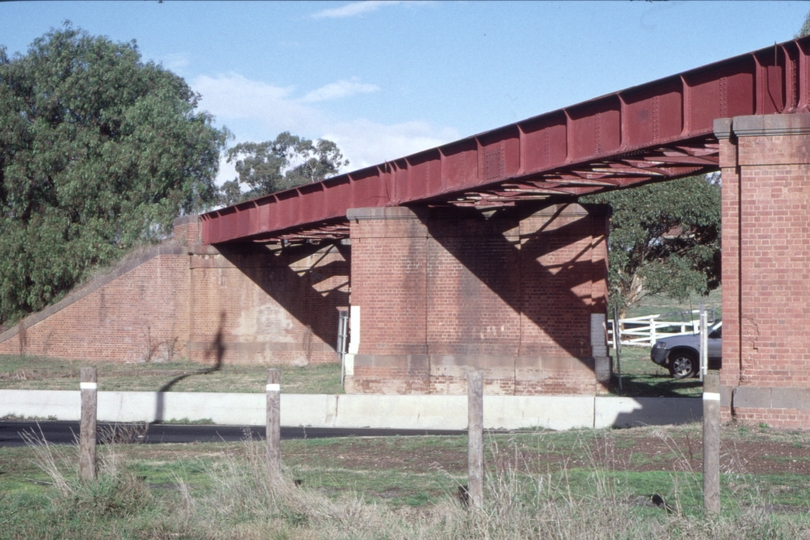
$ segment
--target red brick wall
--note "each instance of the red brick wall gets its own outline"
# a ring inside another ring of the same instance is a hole
[[[341,249],[336,245],[291,247],[283,250],[247,245],[217,250],[213,248],[199,248],[190,256],[192,303],[191,335],[188,350],[191,359],[214,363],[219,356],[226,363],[298,364],[334,362],[338,360],[334,347],[337,340],[338,308],[348,309],[348,273],[347,248]]]
[[[427,354],[426,299],[427,276],[426,271],[427,236],[426,226],[411,215],[410,210],[402,208],[375,209],[386,213],[387,219],[353,222],[351,231],[352,279],[351,305],[362,306],[361,316],[362,342],[363,350],[371,354]],[[404,214],[400,220],[396,213]]]
[[[802,428],[806,429],[810,424],[810,410],[778,408],[763,408],[759,407],[755,408],[735,407],[733,419],[738,422],[753,425],[764,423],[772,427],[791,428]],[[732,418],[728,417],[727,420]]]
[[[548,208],[528,216],[517,210],[500,211],[492,215],[457,210],[361,209],[350,211],[352,246],[352,305],[360,308],[359,343],[347,383],[348,392],[417,393],[465,393],[468,369],[484,369],[486,392],[502,394],[569,394],[594,393],[596,389],[591,331],[591,313],[605,313],[606,273],[606,217],[573,205]]]
[[[721,372],[725,418],[749,422],[760,422],[789,427],[810,427],[807,409],[777,406],[776,399],[792,393],[798,396],[810,391],[810,311],[807,305],[810,297],[810,127],[810,115],[777,115],[738,118],[715,125],[721,140],[723,244],[723,366]]]
[[[337,339],[338,308],[348,306],[348,247],[339,244],[318,246],[310,245],[275,250],[253,245],[218,249],[198,245],[198,224],[196,216],[180,218],[175,224],[175,243],[154,248],[124,263],[108,275],[98,278],[42,312],[31,316],[18,326],[0,335],[0,354],[29,354],[64,358],[129,362],[166,360],[186,357],[209,364],[220,362],[232,363],[297,364],[334,362],[338,360],[334,347]]]
[[[730,389],[737,386],[740,376],[740,258],[740,214],[739,173],[737,166],[736,139],[733,143],[729,138],[720,138],[720,162],[722,178],[721,218],[722,222],[722,271],[723,295],[722,302],[723,324],[723,363],[720,375],[721,379],[721,387]]]
[[[110,275],[97,279],[44,311],[23,321],[24,332],[19,332],[20,325],[0,336],[0,354],[27,354],[73,359],[106,360],[128,362],[175,359],[185,355],[185,346],[188,339],[188,318],[176,315],[188,312],[188,259],[183,248],[175,247],[163,247],[153,249],[125,264]]]
[[[439,393],[465,391],[465,372],[471,368],[485,369],[488,393],[593,393],[595,385],[590,315],[604,310],[605,268],[604,216],[591,216],[579,207],[552,207],[528,216],[513,210],[486,216],[479,213],[415,213],[401,208],[372,210],[387,218],[353,222],[351,247],[339,243],[278,248],[255,245],[204,247],[198,244],[198,221],[192,216],[177,221],[175,244],[152,250],[93,282],[56,305],[26,320],[22,334],[16,328],[0,336],[0,355],[21,353],[94,360],[138,361],[188,357],[204,363],[314,363],[335,361],[338,310],[349,306],[349,264],[353,275],[352,305],[361,307],[362,337],[349,390],[368,392]]]

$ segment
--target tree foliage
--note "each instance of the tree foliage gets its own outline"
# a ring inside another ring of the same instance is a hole
[[[33,41],[26,54],[10,57],[0,46],[0,253],[0,323],[45,307],[81,280],[92,266],[111,262],[132,246],[165,237],[175,217],[200,210],[213,202],[217,191],[214,179],[228,132],[213,128],[210,115],[196,110],[198,98],[181,78],[151,62],[143,63],[135,43],[115,43],[103,37],[94,37],[68,24]]]
[[[338,173],[341,168],[349,163],[343,156],[334,142],[322,139],[313,141],[283,132],[273,141],[240,143],[228,151],[228,162],[235,162],[238,178],[227,182],[222,186],[220,203],[228,205],[297,186],[318,181]],[[242,192],[242,185],[247,186],[247,191]]]
[[[810,34],[810,12],[808,12],[798,33],[795,37],[797,38],[806,36]]]
[[[611,305],[623,310],[635,306],[646,296],[664,294],[676,300],[688,300],[690,293],[705,295],[720,285],[720,190],[713,177],[697,176],[583,197],[580,202],[608,204],[612,207],[609,241],[609,284]]]

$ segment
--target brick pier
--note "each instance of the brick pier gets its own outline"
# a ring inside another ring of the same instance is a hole
[[[373,208],[348,210],[351,225],[352,329],[346,387],[349,393],[457,394],[466,392],[466,373],[471,369],[483,369],[487,394],[593,394],[609,382],[610,366],[605,340],[607,254],[606,245],[607,219],[604,209],[587,209],[575,204],[550,206],[540,210],[504,209],[487,212],[446,209]]]
[[[715,131],[721,143],[722,197],[723,364],[721,374],[723,417],[749,423],[763,422],[773,426],[806,428],[810,426],[810,245],[810,114],[786,114],[761,116],[745,116],[715,121]]]

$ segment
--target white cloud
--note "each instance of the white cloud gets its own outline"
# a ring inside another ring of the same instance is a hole
[[[403,3],[397,0],[366,0],[347,4],[338,8],[325,9],[312,14],[311,17],[316,19],[327,18],[344,18],[357,16],[376,11],[382,7]]]
[[[258,142],[272,139],[284,131],[312,139],[324,138],[335,141],[351,165],[343,171],[354,170],[398,158],[460,138],[454,128],[437,128],[424,121],[412,121],[393,124],[384,124],[364,118],[348,120],[337,119],[327,107],[328,100],[363,92],[375,92],[380,90],[376,85],[359,83],[353,80],[335,82],[307,94],[302,98],[295,98],[295,87],[282,87],[249,79],[236,73],[213,76],[200,76],[192,81],[191,87],[202,95],[200,108],[213,114],[218,124],[228,126],[236,135],[235,143],[251,140]],[[217,179],[218,184],[234,178],[236,174],[232,164],[226,164],[223,159]]]
[[[267,132],[276,134],[282,131],[305,132],[309,131],[321,123],[323,114],[319,111],[296,100],[293,95],[294,87],[281,87],[258,81],[253,81],[235,72],[214,77],[200,76],[193,80],[191,86],[202,95],[200,108],[210,111],[220,121],[226,124],[230,121],[247,119],[260,123]]]
[[[221,186],[224,182],[232,180],[238,177],[235,167],[235,163],[228,163],[225,156],[222,156],[220,159],[218,172],[217,177],[215,181],[218,186]]]
[[[381,163],[415,153],[419,151],[435,147],[460,138],[458,132],[452,128],[437,129],[425,121],[413,121],[389,125],[382,124],[363,119],[358,119],[350,122],[338,123],[327,128],[322,137],[335,142],[350,162],[348,170],[354,170]]]
[[[370,93],[379,91],[380,89],[377,85],[360,83],[355,81],[340,80],[336,82],[328,84],[305,95],[301,100],[303,102],[318,102],[348,97],[360,93]]]

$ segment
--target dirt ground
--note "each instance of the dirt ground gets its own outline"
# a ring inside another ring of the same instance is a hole
[[[493,459],[486,460],[500,467],[517,467],[526,471],[551,472],[566,468],[596,468],[621,471],[702,471],[702,435],[699,428],[670,428],[661,429],[647,428],[608,431],[595,435],[585,435],[582,440],[566,444],[554,435],[524,436],[511,440],[506,436],[500,436],[488,447]],[[467,470],[466,448],[428,445],[415,449],[408,445],[396,446],[373,439],[358,439],[351,445],[341,444],[307,447],[304,453],[285,450],[285,459],[295,461],[331,462],[343,468],[359,470],[380,470],[393,469],[416,472],[432,469],[462,474]],[[725,427],[721,436],[721,472],[760,475],[779,474],[810,475],[810,433],[770,430],[766,433],[751,434],[734,427]]]

